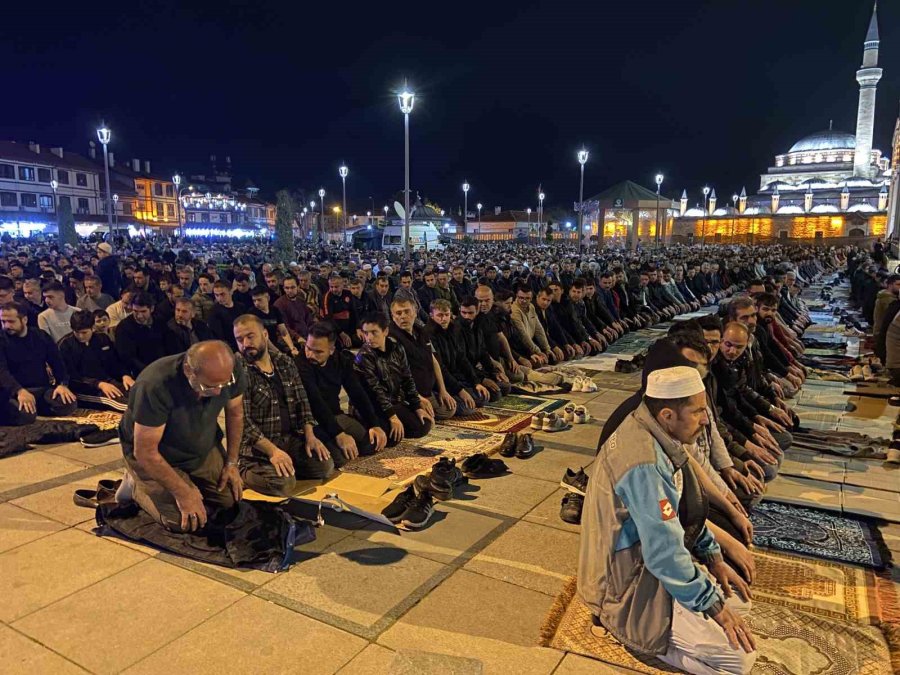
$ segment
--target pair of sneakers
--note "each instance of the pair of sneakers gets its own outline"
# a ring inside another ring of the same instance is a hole
[[[434,502],[452,499],[455,487],[469,482],[455,462],[443,456],[432,468],[430,472],[417,476],[413,483],[400,493],[395,498],[381,513],[394,524],[404,529],[420,529],[425,527],[434,514]]]
[[[563,431],[572,427],[566,422],[563,416],[552,412],[548,413],[543,412],[539,412],[532,416],[531,427],[535,431],[554,432]]]
[[[576,472],[568,468],[559,484],[568,491],[564,496],[561,503],[560,514],[561,520],[570,524],[580,525],[587,486],[589,480],[582,467]]]
[[[590,416],[586,409],[586,407],[582,405],[577,406],[570,404],[565,407],[563,414],[563,418],[566,423],[575,424],[583,424],[590,420]]]
[[[576,376],[572,384],[572,392],[592,393],[598,391],[598,386],[593,380],[587,377]]]

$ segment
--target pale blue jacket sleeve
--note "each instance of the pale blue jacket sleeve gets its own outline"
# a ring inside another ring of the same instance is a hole
[[[628,471],[615,487],[616,494],[621,499],[636,527],[642,548],[642,554],[646,568],[657,578],[669,594],[682,605],[691,611],[704,612],[722,598],[713,582],[698,568],[684,544],[684,531],[677,516],[678,497],[673,487],[669,486],[655,465],[641,464]],[[705,550],[718,546],[705,527],[701,539],[709,538],[704,542]],[[675,516],[664,520],[663,509],[665,505],[666,499]]]

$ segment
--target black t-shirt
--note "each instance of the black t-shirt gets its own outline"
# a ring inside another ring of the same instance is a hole
[[[269,335],[269,339],[273,344],[277,344],[281,342],[281,337],[278,330],[278,325],[284,324],[284,319],[279,309],[273,306],[269,306],[269,313],[265,314],[259,309],[254,306],[248,313],[258,317]]]
[[[268,379],[277,398],[278,402],[282,436],[286,438],[291,435],[290,411],[286,399],[286,393],[283,381],[277,371],[273,369],[273,373],[263,373]]]

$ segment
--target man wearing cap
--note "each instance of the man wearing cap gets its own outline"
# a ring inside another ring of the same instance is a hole
[[[112,254],[112,248],[110,244],[102,241],[97,247],[97,256],[99,260],[97,267],[97,276],[100,278],[104,291],[114,298],[119,296],[122,286],[122,277],[119,267],[117,257]]]
[[[578,595],[592,610],[595,635],[610,633],[625,646],[690,673],[749,673],[756,659],[754,638],[742,617],[749,611],[749,588],[723,560],[719,546],[705,524],[709,505],[683,446],[694,443],[709,423],[704,384],[696,368],[678,366],[650,372],[643,402],[604,443],[587,490],[583,512],[578,575]],[[744,600],[732,591],[733,584]]]

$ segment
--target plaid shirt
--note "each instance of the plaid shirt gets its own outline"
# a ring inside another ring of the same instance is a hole
[[[248,363],[241,354],[236,354],[236,358],[241,361],[247,376],[248,386],[243,399],[244,415],[244,428],[241,446],[241,454],[252,455],[252,448],[260,438],[265,438],[277,445],[282,436],[280,408],[276,391],[270,378],[260,370],[256,364]],[[281,379],[285,392],[290,418],[290,427],[293,432],[299,434],[305,424],[316,424],[311,412],[311,408],[295,364],[291,358],[274,349],[270,349],[269,354],[276,373]]]

